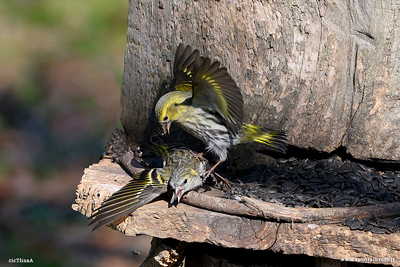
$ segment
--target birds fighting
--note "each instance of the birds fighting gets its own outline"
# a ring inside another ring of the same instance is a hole
[[[227,159],[227,150],[232,146],[242,143],[254,141],[265,144],[269,147],[285,154],[286,148],[286,140],[284,132],[265,129],[260,126],[243,123],[243,97],[239,89],[225,67],[221,67],[218,61],[213,62],[207,57],[201,57],[199,51],[180,44],[176,52],[173,70],[174,76],[173,84],[176,90],[163,95],[158,101],[155,108],[156,115],[164,133],[169,133],[170,127],[173,122],[178,123],[186,131],[202,141],[207,145],[207,149],[219,157],[219,161],[206,172],[206,160],[201,156],[190,150],[183,148],[173,149],[167,158],[164,167],[145,170],[135,175],[129,183],[115,193],[93,212],[90,224],[97,223],[93,230],[118,219],[126,215],[172,189],[171,203],[178,202],[185,193],[202,185],[205,179],[219,164]],[[165,159],[165,155],[160,156]]]

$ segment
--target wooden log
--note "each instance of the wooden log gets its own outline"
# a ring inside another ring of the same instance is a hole
[[[380,218],[395,217],[400,215],[400,203],[391,203],[358,207],[324,208],[312,208],[296,207],[294,208],[286,207],[278,203],[270,203],[252,198],[246,197],[238,197],[242,201],[212,197],[205,194],[201,194],[192,191],[187,193],[182,199],[183,202],[190,205],[218,212],[242,216],[249,216],[288,222],[315,222],[329,224],[340,223],[349,218],[370,218],[372,214]]]
[[[144,234],[164,239],[171,238],[190,243],[207,243],[229,248],[243,248],[247,249],[280,251],[286,254],[303,254],[311,256],[335,259],[363,259],[367,258],[396,259],[380,263],[399,266],[400,252],[400,233],[378,234],[353,230],[343,226],[331,224],[282,222],[270,221],[265,219],[239,216],[221,213],[194,207],[183,203],[168,208],[168,201],[160,200],[144,206],[121,220],[113,227],[127,235],[134,236]],[[127,183],[131,179],[118,164],[112,163],[110,159],[102,159],[99,164],[95,164],[87,168],[77,189],[77,197],[72,208],[89,217],[93,209],[101,205],[102,201]]]

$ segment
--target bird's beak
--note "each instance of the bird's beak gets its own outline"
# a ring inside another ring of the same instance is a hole
[[[176,199],[178,204],[179,203],[183,193],[183,189],[176,189],[175,192],[174,192],[170,202],[170,204],[173,204],[175,201]]]
[[[166,133],[170,134],[170,130],[171,122],[167,122],[163,124],[162,127],[163,131],[163,135],[167,134]]]

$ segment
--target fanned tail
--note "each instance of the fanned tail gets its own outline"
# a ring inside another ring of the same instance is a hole
[[[260,143],[265,144],[274,150],[282,153],[286,153],[287,147],[287,141],[285,133],[281,131],[276,131],[268,129],[263,128],[260,126],[249,124],[243,124],[242,127],[243,137],[241,138],[240,143],[244,143],[254,141]]]

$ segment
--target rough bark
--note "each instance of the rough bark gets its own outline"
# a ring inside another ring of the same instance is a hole
[[[125,68],[121,99],[121,121],[128,133],[134,133],[138,143],[154,125],[148,126],[149,119],[154,118],[154,106],[159,96],[167,91],[165,84],[170,81],[174,54],[179,43],[183,42],[199,49],[201,53],[223,63],[241,89],[245,100],[245,122],[252,122],[266,127],[285,130],[291,144],[303,148],[311,147],[321,151],[330,152],[342,145],[356,158],[365,159],[377,158],[398,161],[400,157],[400,137],[396,134],[400,129],[399,73],[400,59],[400,37],[398,3],[389,0],[363,1],[356,0],[316,1],[293,0],[285,1],[257,1],[253,0],[237,1],[190,1],[182,0],[162,1],[146,1],[130,0],[128,24],[128,39],[125,58]]]
[[[160,200],[146,205],[114,224],[114,228],[129,236],[144,234],[164,239],[171,238],[186,242],[207,243],[229,248],[241,248],[257,250],[265,250],[269,249],[287,254],[303,254],[311,256],[335,259],[361,259],[373,257],[377,258],[400,259],[400,234],[381,235],[353,230],[340,225],[322,225],[318,223],[284,223],[254,218],[231,215],[198,208],[181,203],[168,209],[168,201]],[[94,209],[101,205],[102,201],[120,188],[131,179],[121,167],[108,159],[104,159],[98,164],[93,165],[87,169],[77,189],[77,197],[73,205],[73,209],[89,217]],[[384,264],[399,264],[390,260]]]

